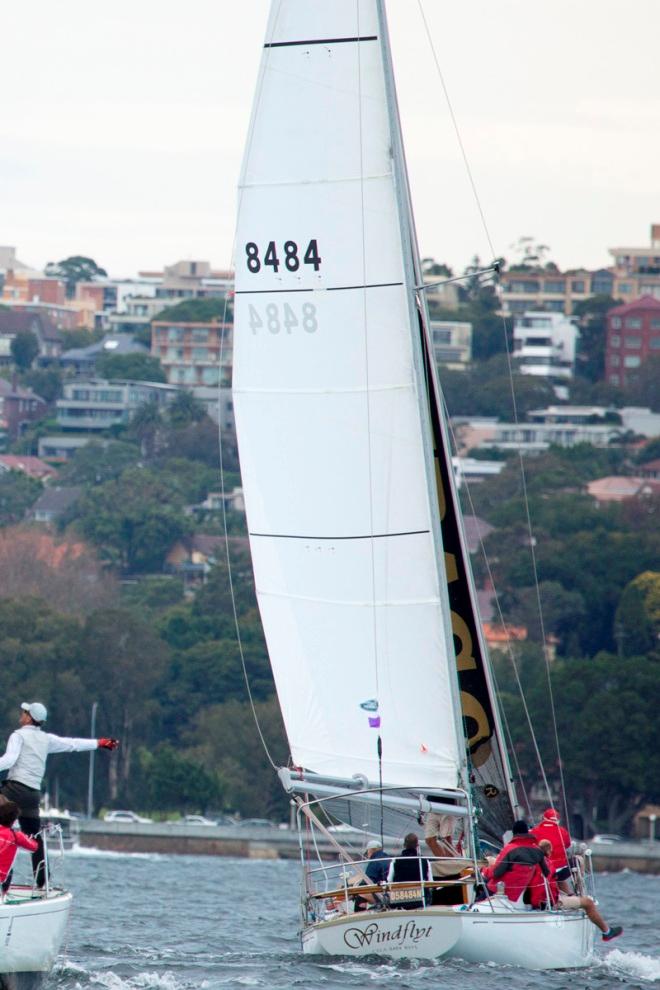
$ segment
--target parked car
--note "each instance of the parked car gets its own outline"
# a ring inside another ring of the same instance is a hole
[[[104,816],[104,821],[111,823],[126,823],[141,824],[152,823],[152,818],[143,817],[132,811],[126,810],[114,810],[107,812]]]
[[[216,826],[218,823],[214,820],[205,817],[201,815],[187,814],[181,818],[180,822],[174,822],[171,824],[180,824],[196,826]]]
[[[596,834],[591,838],[590,842],[594,843],[609,844],[625,841],[621,836],[613,834]]]

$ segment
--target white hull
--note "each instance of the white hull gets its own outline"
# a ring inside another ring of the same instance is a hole
[[[8,990],[31,990],[39,985],[52,968],[63,942],[72,902],[72,895],[65,891],[51,891],[48,896],[32,898],[30,888],[17,888],[11,887],[6,902],[0,903],[0,988]]]
[[[525,911],[461,911],[442,908],[428,908],[423,910],[371,912],[342,916],[314,924],[302,932],[303,953],[358,957],[378,955],[396,958],[416,958],[421,959],[458,958],[477,963],[491,962],[537,970],[586,967],[591,964],[593,956],[593,926],[581,912],[548,913]]]

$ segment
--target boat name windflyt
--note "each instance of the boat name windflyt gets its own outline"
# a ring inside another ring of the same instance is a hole
[[[363,928],[350,928],[344,932],[343,939],[346,945],[350,948],[357,949],[362,947],[390,942],[397,942],[401,947],[407,942],[417,943],[421,940],[431,936],[432,926],[424,927],[419,927],[414,920],[410,920],[405,924],[400,924],[393,930],[383,930],[375,921]]]

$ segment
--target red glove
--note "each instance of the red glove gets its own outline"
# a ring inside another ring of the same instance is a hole
[[[99,738],[98,741],[98,747],[101,748],[111,750],[116,750],[119,745],[119,740],[112,738]]]

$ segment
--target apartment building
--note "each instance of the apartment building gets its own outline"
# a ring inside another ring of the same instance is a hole
[[[582,269],[563,272],[537,268],[522,268],[503,272],[500,277],[499,289],[502,302],[502,311],[508,315],[520,315],[530,310],[542,310],[568,315],[573,314],[576,303],[598,293],[610,294],[612,277],[607,278],[607,272],[592,272]]]
[[[472,356],[472,324],[468,322],[431,320],[430,325],[431,340],[436,364],[445,366],[455,370],[464,370],[470,363]]]
[[[633,381],[644,361],[653,355],[660,356],[660,299],[647,295],[635,301],[613,308],[607,315],[607,333],[605,359],[605,373],[607,382],[614,386],[625,386]]]
[[[163,271],[147,271],[139,273],[140,278],[155,282],[155,293],[158,298],[178,301],[189,298],[227,298],[233,291],[234,275],[232,271],[212,269],[209,261],[196,261],[186,260],[164,267]]]
[[[216,386],[227,387],[231,380],[232,348],[232,326],[218,321],[204,322],[188,322],[153,321],[152,326],[151,354],[158,358],[170,384],[181,384],[191,388],[198,386]]]
[[[570,378],[573,374],[578,330],[573,320],[557,312],[527,312],[514,320],[513,337],[513,357],[520,373],[549,378]]]
[[[140,406],[152,402],[165,405],[172,401],[179,391],[175,386],[157,383],[92,379],[84,382],[66,383],[63,388],[63,397],[57,401],[57,423],[62,430],[101,431],[116,425],[126,425]]]

